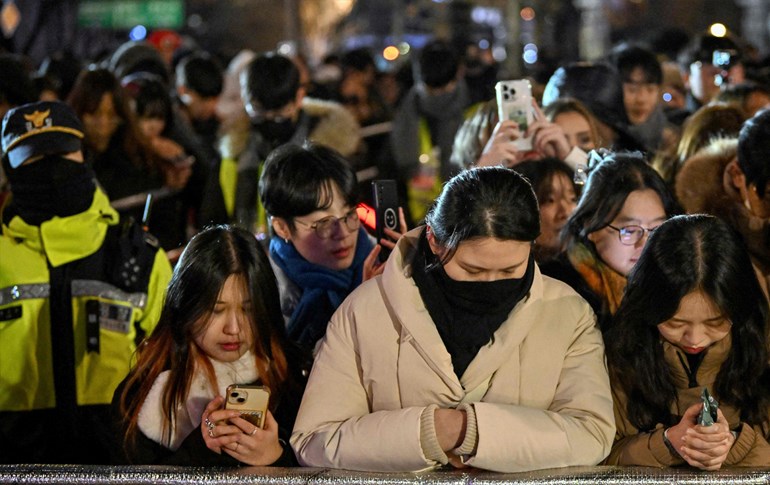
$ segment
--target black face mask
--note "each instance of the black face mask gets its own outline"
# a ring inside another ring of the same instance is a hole
[[[254,124],[256,128],[268,141],[274,144],[283,144],[288,142],[294,134],[296,130],[296,124],[291,119],[287,118],[280,121],[270,120],[264,120]]]
[[[58,155],[48,155],[41,159],[8,172],[12,195],[12,207],[28,224],[37,225],[55,216],[64,217],[73,215],[83,212],[89,208],[92,202],[95,188],[95,176],[89,164],[76,162]]]
[[[528,293],[533,281],[533,265],[530,257],[525,275],[521,278],[513,278],[490,281],[460,281],[452,279],[445,271],[444,267],[440,265],[433,270],[434,280],[438,286],[443,292],[453,309],[481,316],[494,315],[506,316],[518,302]]]

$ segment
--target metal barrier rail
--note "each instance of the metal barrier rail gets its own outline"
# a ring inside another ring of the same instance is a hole
[[[578,467],[509,474],[492,473],[479,470],[441,470],[417,473],[373,473],[313,468],[276,468],[266,467],[218,468],[152,466],[92,466],[70,465],[0,465],[0,484],[60,484],[64,485],[131,484],[264,484],[287,485],[316,484],[320,485],[361,483],[373,485],[450,484],[454,485],[537,484],[658,484],[682,483],[691,484],[770,484],[770,468],[734,469],[711,472],[703,472],[688,468],[673,468],[665,469],[638,467]]]

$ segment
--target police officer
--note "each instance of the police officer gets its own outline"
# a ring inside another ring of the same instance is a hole
[[[172,270],[164,252],[157,247],[157,241],[133,221],[121,221],[102,190],[96,184],[92,169],[84,162],[81,150],[82,125],[68,106],[58,102],[37,102],[14,108],[5,115],[2,124],[3,167],[11,184],[11,198],[1,210],[0,245],[0,463],[107,463],[110,424],[109,405],[115,388],[127,374],[131,357],[140,339],[153,330]]]

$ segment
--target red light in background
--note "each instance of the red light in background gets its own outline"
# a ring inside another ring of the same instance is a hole
[[[359,203],[356,208],[357,213],[359,218],[366,227],[371,230],[375,230],[376,226],[376,214],[374,208],[371,207],[364,203]]]

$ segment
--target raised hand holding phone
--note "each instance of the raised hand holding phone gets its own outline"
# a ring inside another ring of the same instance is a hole
[[[388,238],[387,230],[396,231],[400,228],[402,217],[399,209],[397,188],[395,180],[376,180],[372,182],[372,197],[376,214],[375,231],[375,235],[378,245]],[[390,248],[383,247],[380,252],[380,262],[384,262],[390,254]]]
[[[532,136],[527,134],[528,130],[534,119],[534,114],[532,104],[532,93],[530,81],[525,79],[518,80],[499,81],[495,87],[498,110],[498,116],[500,121],[509,120],[515,122],[518,126],[521,136],[517,138],[514,142],[518,151],[527,151],[532,149]]]

